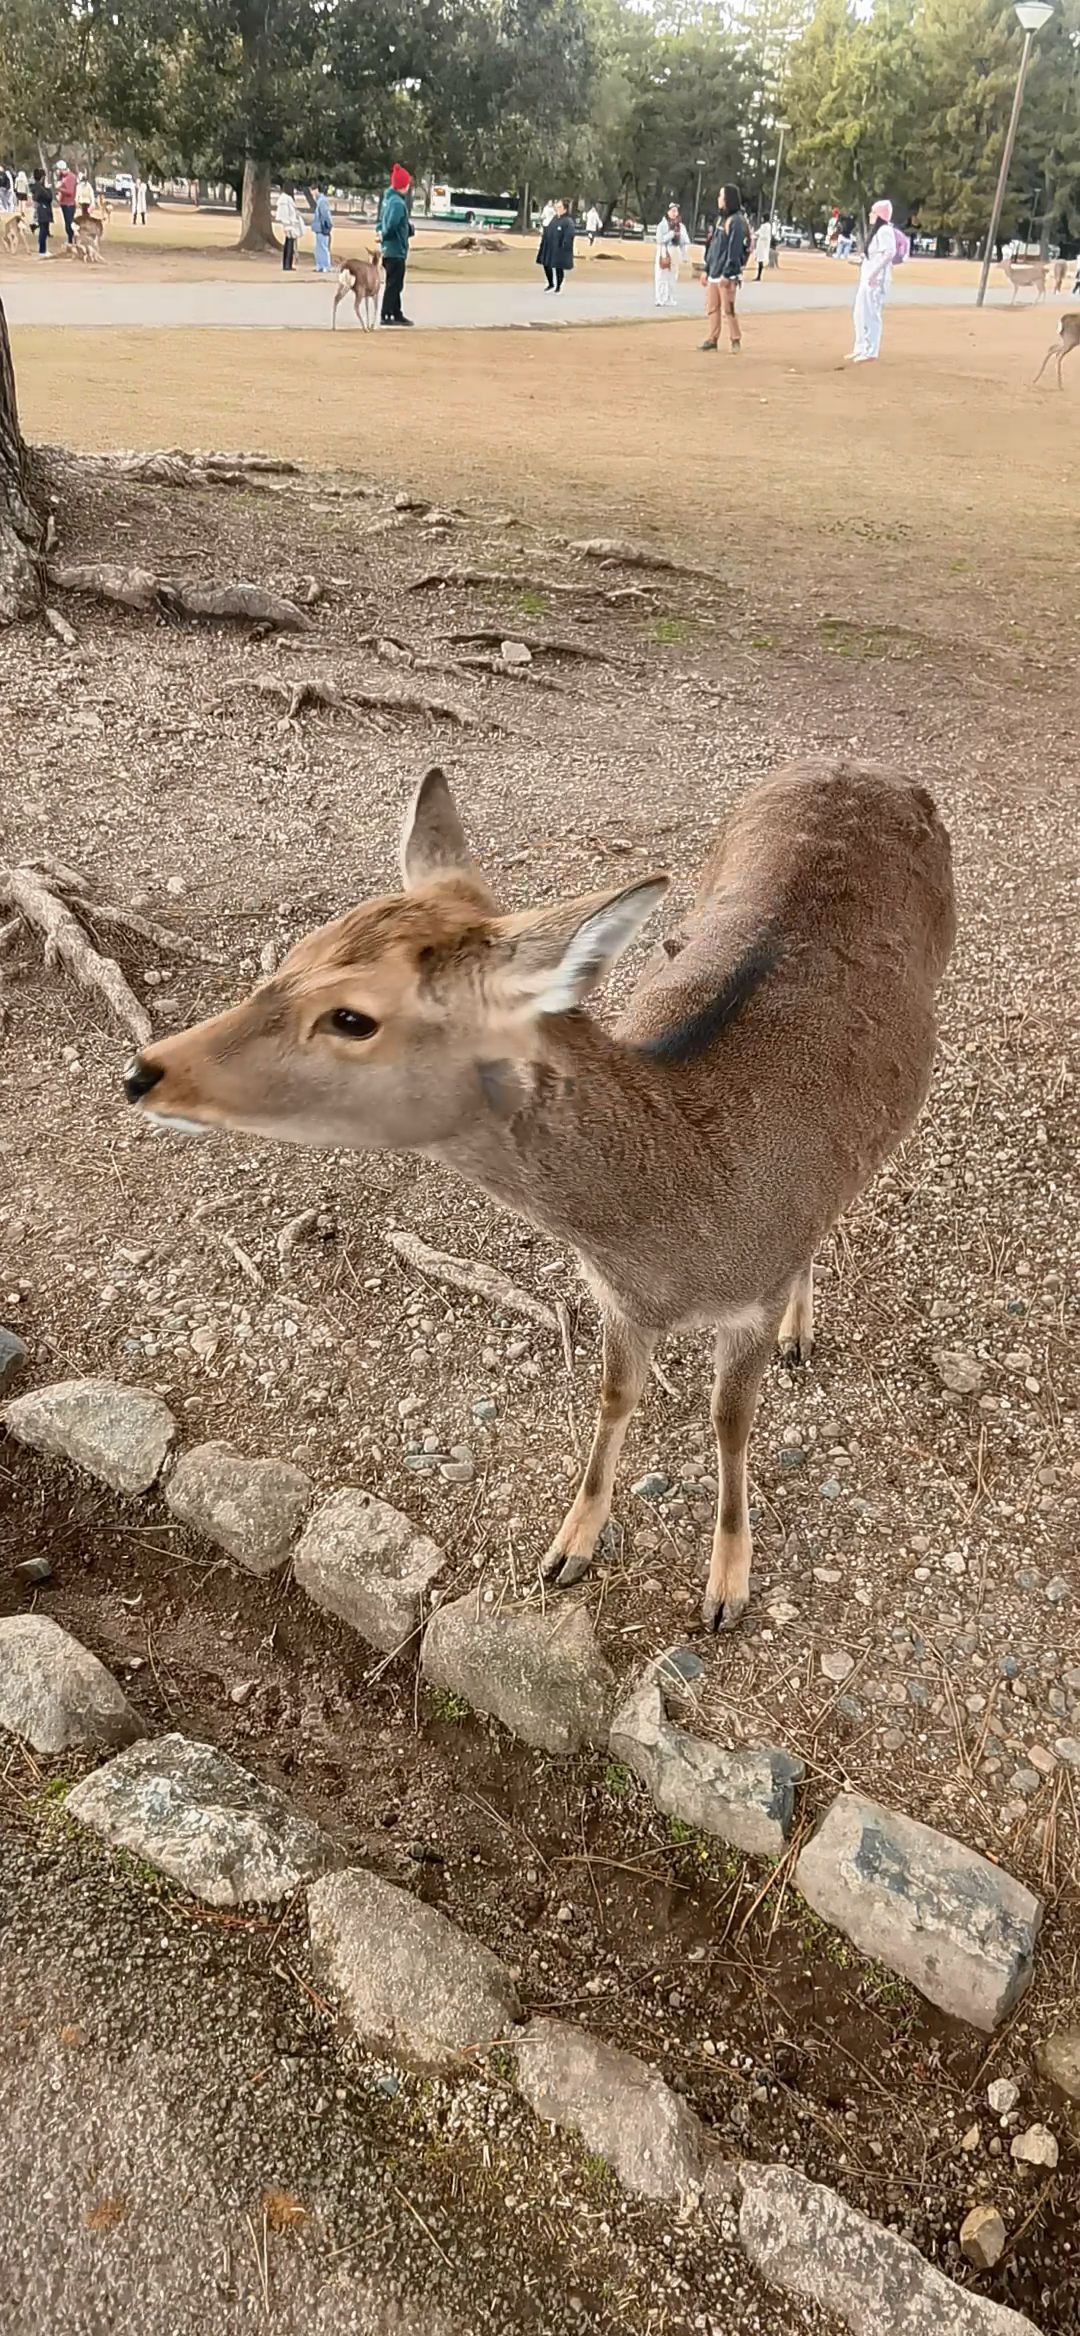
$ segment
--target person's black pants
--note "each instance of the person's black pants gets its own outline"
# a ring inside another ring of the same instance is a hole
[[[557,292],[561,290],[564,279],[564,270],[557,266],[553,268],[545,263],[544,270],[548,289]]]
[[[293,270],[296,245],[295,238],[287,236],[283,239],[282,262],[283,272],[289,272]]]
[[[387,257],[384,261],[384,286],[381,311],[381,319],[384,324],[398,322],[402,314],[401,300],[406,268],[406,258]]]
[[[764,262],[759,261],[757,265],[755,281],[760,283],[764,268]]]
[[[61,204],[61,210],[65,228],[66,238],[69,244],[73,242],[73,232],[75,213],[75,205]]]

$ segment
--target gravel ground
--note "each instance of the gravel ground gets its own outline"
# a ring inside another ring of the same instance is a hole
[[[302,2328],[335,2336],[519,2336],[519,2332],[643,2331],[645,2336],[736,2329],[750,2336],[840,2336],[823,2314],[785,2304],[746,2267],[729,2230],[631,2205],[599,2166],[539,2127],[504,2080],[452,2085],[403,2077],[336,2037],[308,1977],[302,1921],[216,1917],[163,1887],[132,1861],[95,1851],[57,1813],[22,1803],[0,1833],[5,1891],[0,1963],[0,2091],[8,2159],[0,2217],[0,2321],[6,2336],[102,2336],[121,2327],[160,2336]]]
[[[1064,2117],[1031,2076],[1030,2045],[1076,2001],[1076,1738],[1080,1736],[1075,1339],[1068,1294],[1075,1253],[1075,806],[1060,770],[1061,702],[1048,672],[1002,658],[884,642],[876,623],[814,620],[764,596],[753,636],[702,586],[659,577],[651,600],[622,609],[538,594],[537,577],[578,578],[563,554],[500,528],[432,529],[361,500],[234,493],[203,496],[112,487],[72,493],[62,517],[64,555],[161,559],[195,574],[247,573],[281,590],[313,575],[328,586],[312,639],[272,648],[68,604],[87,653],[72,663],[31,632],[0,642],[6,850],[75,860],[106,890],[222,952],[221,971],[138,950],[128,968],[163,1030],[211,1009],[257,975],[261,952],[391,879],[396,824],[409,782],[433,747],[451,762],[472,839],[508,905],[523,905],[667,863],[677,875],[674,918],[726,803],[789,752],[872,751],[930,784],[953,831],[962,918],[935,1089],[919,1131],[818,1259],[820,1343],[809,1370],[769,1374],[752,1449],[758,1561],[747,1627],[709,1652],[708,1722],[718,1734],[776,1737],[809,1761],[812,1807],[844,1779],[957,1831],[1048,1892],[1037,1989],[991,2052],[842,1957],[778,1883],[760,1906],[761,1876],[671,1834],[601,1762],[563,1772],[416,1691],[409,1663],[374,1667],[292,1592],[241,1582],[156,1511],[107,1501],[24,1453],[5,1456],[8,1548],[49,1551],[56,1571],[40,1602],[116,1666],[149,1719],[213,1736],[332,1820],[346,1845],[384,1855],[527,1969],[531,1992],[658,2056],[735,2148],[796,2157],[956,2269],[955,2229],[972,2197],[993,2195],[1019,2239],[986,2287],[1061,2332],[1080,2326],[1069,2226],[1073,2161]],[[453,1579],[528,1594],[589,1429],[595,1345],[589,1309],[552,1245],[418,1163],[294,1156],[250,1143],[163,1147],[116,1103],[121,1045],[85,1000],[23,955],[6,975],[4,1309],[47,1377],[95,1368],[162,1387],[194,1435],[295,1458],[324,1486],[359,1481],[403,1506],[451,1552]],[[605,1650],[621,1675],[694,1622],[708,1542],[706,1342],[674,1341],[632,1432],[619,1488],[617,1551],[589,1592]],[[479,623],[573,634],[611,662],[543,666],[563,689],[389,670],[360,645],[374,629],[412,641]],[[504,729],[456,734],[311,716],[293,727],[247,681],[310,670],[386,687],[429,685]],[[569,1312],[574,1373],[554,1338],[421,1283],[393,1259],[382,1236],[398,1223],[461,1255],[482,1254]],[[1063,2140],[1062,2174],[1041,2193],[1011,2167],[984,2088],[1004,2071]],[[426,565],[523,565],[520,591],[413,597],[403,585]],[[938,1351],[962,1352],[979,1384],[962,1397],[943,1384]],[[306,1209],[317,1218],[284,1260],[278,1236]],[[468,1484],[440,1472],[456,1446],[473,1461]]]

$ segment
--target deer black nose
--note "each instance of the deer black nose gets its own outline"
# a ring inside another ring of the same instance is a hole
[[[127,1063],[124,1073],[124,1091],[129,1102],[136,1103],[151,1091],[164,1075],[163,1069],[140,1056],[136,1056]]]

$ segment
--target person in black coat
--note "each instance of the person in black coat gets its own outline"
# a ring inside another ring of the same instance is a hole
[[[548,292],[557,293],[561,291],[565,274],[572,271],[574,263],[575,224],[563,199],[556,202],[555,213],[542,230],[536,261],[544,270]]]
[[[38,237],[38,251],[40,256],[48,257],[48,243],[53,217],[53,196],[42,168],[34,169],[30,191]]]

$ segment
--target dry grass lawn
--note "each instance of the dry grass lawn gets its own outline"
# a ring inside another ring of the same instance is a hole
[[[751,317],[741,360],[700,356],[696,318],[663,329],[615,325],[539,334],[442,331],[400,338],[262,333],[20,330],[13,336],[24,418],[30,436],[96,448],[120,445],[251,445],[409,485],[443,500],[475,502],[580,532],[634,534],[725,570],[741,593],[748,625],[778,604],[809,619],[856,614],[921,634],[965,641],[989,637],[1018,657],[1067,663],[1076,632],[1075,455],[1080,372],[1059,393],[1030,385],[1055,323],[1053,309],[975,313],[892,307],[881,365],[854,375],[840,365],[847,319],[833,312]]]

